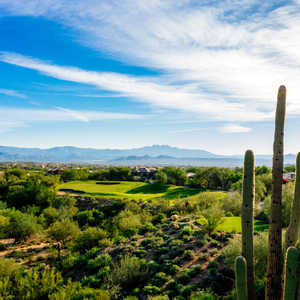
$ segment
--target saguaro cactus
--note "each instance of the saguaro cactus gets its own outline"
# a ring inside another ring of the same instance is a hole
[[[286,231],[285,238],[285,249],[287,249],[291,246],[295,246],[296,243],[299,238],[300,230],[300,153],[297,154],[296,165],[296,178],[294,196],[291,213],[290,222],[290,223]]]
[[[282,295],[282,272],[283,268],[282,259],[282,207],[281,203],[282,201],[282,184],[283,162],[283,145],[284,127],[286,104],[286,90],[285,86],[280,86],[278,93],[276,113],[275,124],[275,129],[273,149],[272,189],[272,193],[270,215],[269,244],[268,262],[267,271],[266,300],[280,300]]]
[[[237,296],[237,300],[248,300],[247,285],[247,263],[244,257],[242,256],[240,256],[236,258],[235,263],[235,270],[236,286]]]
[[[247,279],[248,293],[249,299],[254,300],[256,297],[255,290],[254,259],[253,248],[253,215],[255,192],[255,169],[254,156],[253,151],[247,150],[245,154],[244,161],[243,193],[242,214],[242,256],[246,259],[247,265]]]
[[[297,283],[298,279],[299,261],[299,251],[298,249],[294,247],[289,247],[286,254],[285,264],[284,285],[284,290],[283,299],[286,300],[296,300]]]

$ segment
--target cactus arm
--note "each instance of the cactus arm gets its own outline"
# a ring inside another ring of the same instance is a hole
[[[281,300],[282,292],[282,272],[283,268],[282,259],[282,207],[281,203],[282,197],[282,184],[283,162],[283,147],[284,125],[286,105],[286,89],[284,86],[280,86],[278,93],[276,113],[275,124],[275,129],[273,149],[273,157],[272,182],[272,193],[270,215],[269,244],[266,291],[266,300]]]
[[[255,290],[254,259],[253,248],[253,215],[255,192],[255,169],[254,156],[253,151],[247,150],[245,154],[244,163],[243,191],[242,216],[242,256],[246,259],[247,265],[247,279],[248,293],[249,299],[254,300],[256,299]]]
[[[293,247],[289,247],[286,254],[284,283],[283,300],[295,300],[296,298],[297,284],[299,265],[299,252],[297,248]]]
[[[235,270],[236,286],[237,296],[237,300],[248,300],[247,287],[247,263],[244,257],[242,256],[238,256],[235,261]]]
[[[297,155],[296,164],[296,176],[295,189],[294,196],[291,213],[290,222],[290,223],[286,231],[285,238],[285,249],[287,249],[291,246],[295,246],[298,239],[299,239],[300,225],[300,151]]]

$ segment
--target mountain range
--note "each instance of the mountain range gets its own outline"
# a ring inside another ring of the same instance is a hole
[[[0,146],[0,162],[50,162],[73,163],[84,163],[108,165],[184,165],[229,167],[240,166],[243,164],[243,155],[228,156],[224,155],[217,155],[207,151],[199,149],[186,149],[168,146],[169,145],[154,145],[140,148],[126,149],[103,149],[81,148],[67,146],[65,147],[56,147],[47,149],[33,148],[24,148]],[[256,155],[256,165],[266,165],[271,166],[272,162],[272,155]],[[296,158],[294,154],[289,154],[285,156],[285,164],[294,164]]]

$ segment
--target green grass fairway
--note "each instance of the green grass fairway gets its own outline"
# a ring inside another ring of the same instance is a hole
[[[241,233],[242,230],[241,225],[241,217],[225,217],[224,220],[224,222],[218,226],[217,230],[228,232],[232,232]],[[257,220],[254,220],[254,231],[259,232],[259,231],[263,231],[269,228],[269,225]]]
[[[198,194],[201,190],[196,188],[180,187],[172,185],[155,184],[151,184],[140,182],[129,182],[125,181],[115,182],[108,182],[94,181],[88,180],[90,181],[74,181],[65,183],[58,186],[59,191],[66,190],[72,193],[78,193],[89,196],[98,197],[108,198],[129,199],[136,200],[140,199],[143,200],[147,200],[159,198],[171,199],[182,198],[192,196]]]

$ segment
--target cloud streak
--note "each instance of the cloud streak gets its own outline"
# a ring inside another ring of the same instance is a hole
[[[276,91],[279,85],[286,84],[288,88],[288,112],[295,116],[300,116],[300,108],[298,104],[300,72],[300,5],[299,1],[284,2],[279,0],[266,2],[255,0],[196,1],[192,0],[155,0],[125,1],[109,0],[98,1],[90,0],[73,0],[71,6],[68,0],[28,0],[24,3],[18,0],[0,0],[0,7],[4,8],[7,14],[45,17],[67,25],[80,32],[79,42],[107,53],[124,62],[159,70],[161,75],[153,77],[138,77],[114,73],[92,72],[71,67],[61,66],[6,52],[0,56],[2,61],[38,71],[46,75],[59,79],[93,85],[105,90],[112,91],[138,101],[142,101],[158,107],[180,110],[191,113],[199,118],[231,122],[272,120],[275,105]],[[224,132],[244,130],[242,125],[231,125],[223,128]]]
[[[2,93],[2,95],[14,97],[25,99],[28,97],[24,94],[14,90],[2,89],[0,89],[0,96]]]
[[[197,114],[198,116],[214,118],[218,120],[243,121],[259,121],[271,118],[270,113],[256,111],[250,107],[245,107],[245,104],[234,102],[226,102],[220,97],[214,94],[207,95],[195,88],[193,84],[184,86],[180,85],[171,85],[167,82],[164,84],[158,82],[157,78],[151,77],[137,77],[115,73],[100,72],[88,71],[73,67],[59,66],[17,54],[3,52],[0,56],[0,61],[41,72],[43,74],[59,79],[96,86],[102,89],[115,92],[120,93],[138,101],[146,102],[155,106],[172,109],[175,109]]]
[[[72,110],[64,108],[59,107],[55,109],[30,109],[24,108],[4,107],[0,107],[0,133],[11,131],[13,129],[20,127],[25,127],[31,124],[35,123],[58,122],[87,122],[96,121],[119,120],[137,120],[144,119],[146,116],[137,114],[116,113],[110,112],[88,111],[84,111]]]

